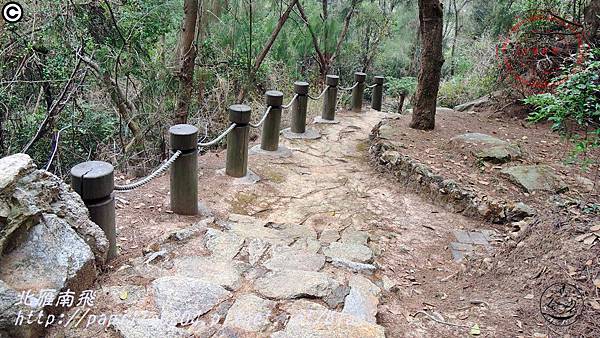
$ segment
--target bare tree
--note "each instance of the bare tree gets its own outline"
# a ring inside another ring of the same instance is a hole
[[[441,69],[444,62],[442,50],[443,7],[439,0],[419,0],[419,15],[421,42],[422,50],[420,68],[418,76],[418,83],[415,95],[415,106],[413,110],[412,120],[410,124],[411,128],[423,130],[432,130],[435,126],[435,118],[437,97],[439,88],[441,73]]]
[[[179,56],[179,67],[176,75],[179,79],[179,91],[177,105],[173,123],[187,123],[193,88],[194,64],[197,52],[196,47],[194,43],[196,35],[196,26],[198,18],[198,0],[184,0],[184,15],[180,41]]]

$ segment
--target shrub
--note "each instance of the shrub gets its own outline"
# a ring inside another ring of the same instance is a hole
[[[535,110],[528,118],[530,122],[550,121],[552,130],[556,131],[570,138],[574,144],[574,155],[587,154],[590,150],[600,147],[600,49],[594,49],[589,54],[588,60],[581,65],[570,66],[564,74],[554,79],[551,86],[556,88],[553,93],[546,93],[529,96],[524,102],[533,106]],[[590,160],[586,157],[586,161]]]

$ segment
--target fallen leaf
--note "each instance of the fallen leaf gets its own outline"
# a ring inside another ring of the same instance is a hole
[[[590,230],[592,232],[600,231],[600,224],[598,224],[596,225],[591,227]]]
[[[576,237],[575,236],[575,240],[580,242],[591,236],[595,236],[591,233],[587,233],[585,234],[580,235]]]
[[[597,301],[592,299],[588,301],[591,306],[594,310],[600,310],[600,303]]]
[[[593,283],[596,287],[600,289],[600,279],[594,279]]]
[[[471,328],[470,330],[470,334],[473,336],[477,336],[481,334],[481,332],[480,328],[478,324],[474,324]]]
[[[119,298],[122,300],[126,300],[128,297],[128,291],[126,290],[124,291],[123,291],[119,294]]]
[[[534,297],[534,295],[532,294],[527,294],[527,295],[523,297],[526,299],[533,299]]]

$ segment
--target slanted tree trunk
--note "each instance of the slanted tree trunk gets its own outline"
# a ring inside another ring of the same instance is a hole
[[[437,97],[440,83],[441,69],[444,62],[442,50],[443,10],[442,5],[439,0],[419,0],[419,16],[421,40],[422,49],[420,67],[417,87],[415,95],[415,105],[413,111],[412,120],[410,124],[411,128],[423,130],[433,130],[435,126],[435,118]]]
[[[176,75],[179,80],[179,91],[177,105],[175,115],[173,120],[175,124],[187,123],[193,87],[194,64],[197,52],[194,43],[196,35],[196,27],[198,15],[198,0],[184,0],[184,16],[182,29],[181,33],[179,55],[179,68]]]
[[[249,74],[250,78],[249,84],[254,84],[254,79],[264,60],[268,54],[277,38],[278,35],[283,27],[289,16],[292,10],[298,1],[299,0],[293,0],[288,6],[286,10],[280,17],[276,26],[271,35],[269,39],[264,46],[261,51],[257,56],[254,62]],[[237,100],[238,102],[242,102],[246,94],[246,87],[243,85],[242,89],[238,95]]]

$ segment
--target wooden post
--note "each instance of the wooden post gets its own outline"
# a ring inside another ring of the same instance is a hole
[[[174,213],[182,215],[196,215],[198,212],[198,166],[197,162],[198,158],[198,129],[194,126],[186,124],[179,124],[169,128],[171,150],[173,153],[179,150],[181,154],[172,165],[170,171],[170,201],[171,209]]]
[[[100,227],[104,231],[109,243],[108,260],[112,259],[117,256],[116,235],[115,208],[115,201],[113,192],[114,188],[114,168],[110,163],[99,161],[90,161],[78,164],[71,169],[71,185],[74,191],[80,195],[90,214],[90,219]]]
[[[283,97],[283,93],[279,91],[267,91],[265,95],[266,97],[266,105],[271,108],[264,122],[261,138],[261,149],[268,151],[274,151],[278,150],[279,144],[279,139],[281,120]]]
[[[304,133],[306,130],[306,121],[308,100],[309,86],[307,82],[298,81],[294,83],[294,92],[298,96],[293,103],[292,107],[291,132],[296,133]]]
[[[329,87],[326,92],[323,103],[322,119],[325,120],[334,121],[335,117],[337,98],[337,94],[338,90],[337,86],[339,82],[339,77],[335,75],[327,75],[326,79],[326,83]]]
[[[249,133],[249,124],[251,116],[251,110],[250,106],[238,104],[229,107],[229,120],[237,126],[227,135],[227,141],[226,174],[232,177],[240,178],[246,176],[247,172]]]
[[[384,77],[382,76],[375,76],[374,79],[374,83],[375,87],[373,87],[372,96],[372,102],[371,107],[377,111],[381,111],[382,109],[383,93],[383,89]]]
[[[352,110],[355,112],[361,112],[365,85],[366,74],[361,72],[356,72],[354,78],[357,83],[356,87],[352,90]]]

